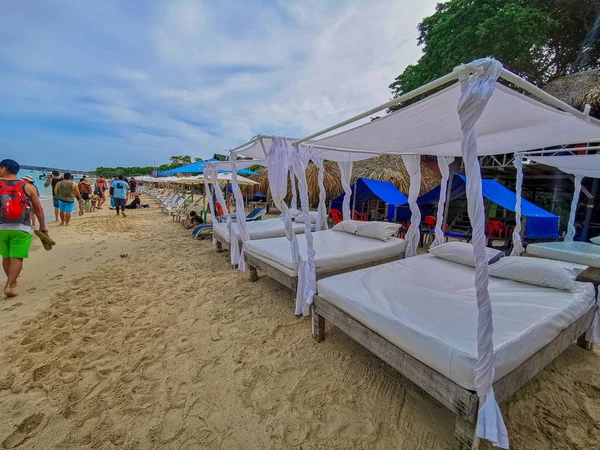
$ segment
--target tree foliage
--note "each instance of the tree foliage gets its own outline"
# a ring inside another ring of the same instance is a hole
[[[594,68],[600,66],[600,47],[594,39],[588,42],[587,59],[578,58],[594,26],[600,6],[600,0],[452,0],[437,5],[436,12],[422,21],[418,26],[419,34],[418,43],[423,46],[423,54],[418,63],[407,67],[390,86],[395,98],[425,84],[453,70],[457,65],[488,56],[494,57],[503,63],[505,67],[535,84],[541,85],[554,78],[585,68]]]
[[[106,177],[111,177],[115,175],[134,176],[150,175],[154,170],[163,171],[168,170],[183,166],[192,163],[192,157],[186,155],[184,156],[180,155],[178,156],[170,156],[170,164],[163,164],[157,167],[152,166],[136,167],[138,166],[126,167],[119,166],[117,167],[100,167],[96,168],[95,172],[97,176]],[[195,163],[203,160],[200,158],[194,158]]]

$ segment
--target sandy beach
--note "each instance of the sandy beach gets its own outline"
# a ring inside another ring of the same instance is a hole
[[[333,328],[328,329],[328,339],[319,345],[312,340],[310,320],[294,317],[290,291],[265,276],[251,284],[244,273],[231,269],[226,255],[216,253],[210,241],[193,241],[189,232],[153,207],[118,219],[108,210],[74,219],[69,229],[50,223],[50,234],[58,243],[50,253],[43,250],[38,240],[19,281],[19,297],[0,300],[0,447],[27,449],[271,449],[280,448],[325,449],[451,449],[453,445],[454,415],[370,353]],[[592,449],[600,442],[600,354],[573,346],[502,407],[513,449]]]

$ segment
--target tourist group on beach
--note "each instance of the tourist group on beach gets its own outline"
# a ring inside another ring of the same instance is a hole
[[[40,201],[39,192],[32,176],[17,177],[21,166],[13,159],[0,160],[0,254],[7,279],[4,289],[5,297],[16,297],[17,280],[22,269],[24,259],[28,258],[33,234],[40,238],[45,248],[50,249],[55,243],[48,235],[43,207]],[[51,187],[55,217],[60,226],[69,226],[76,205],[78,205],[78,214],[83,215],[85,211],[93,212],[102,208],[110,195],[110,209],[116,210],[116,215],[126,217],[125,209],[135,209],[143,207],[136,191],[138,182],[133,177],[128,180],[122,176],[115,176],[109,181],[101,177],[97,178],[93,186],[85,176],[76,184],[71,173],[66,172],[61,175],[59,171],[55,170],[45,180],[44,187]],[[34,231],[37,220],[38,230]]]

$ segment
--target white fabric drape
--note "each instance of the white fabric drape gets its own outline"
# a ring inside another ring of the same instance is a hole
[[[232,189],[236,204],[236,213],[237,231],[238,235],[237,237],[233,226],[230,227],[230,256],[232,265],[239,265],[241,253],[240,252],[239,242],[241,239],[242,245],[248,240],[250,239],[249,233],[247,228],[244,202],[242,193],[237,181],[237,169],[235,163],[231,162],[231,173]]]
[[[432,248],[444,243],[445,239],[444,220],[444,215],[449,177],[449,165],[454,161],[454,157],[438,156],[437,159],[438,166],[442,177],[440,188],[440,196],[438,201],[437,218],[435,229],[435,237],[430,247]]]
[[[205,190],[205,196],[208,200],[209,207],[209,211],[211,216],[211,220],[213,224],[217,222],[216,213],[215,209],[212,194],[209,185],[208,179],[209,175],[207,170],[204,170],[203,174],[203,178]],[[215,243],[214,236],[214,230],[211,239],[212,242]]]
[[[290,142],[285,138],[276,137],[272,140],[272,144],[266,153],[268,172],[269,186],[273,200],[277,208],[282,212],[286,236],[290,242],[293,261],[297,261],[299,256],[299,249],[297,239],[293,230],[293,226],[289,209],[284,200],[287,193],[287,189],[288,171],[291,165],[290,156]]]
[[[298,184],[302,214],[304,220],[305,232],[304,234],[307,245],[307,257],[305,262],[299,255],[297,262],[298,268],[298,283],[296,297],[296,306],[295,311],[296,315],[301,315],[305,316],[309,314],[309,308],[317,289],[316,272],[314,262],[316,253],[313,246],[313,240],[309,210],[308,190],[305,172],[313,149],[309,146],[301,146],[291,153],[293,171]]]
[[[295,178],[294,172],[291,170],[289,172],[290,184],[292,196],[290,204],[290,209],[293,209],[298,210],[297,195],[296,183]],[[291,163],[290,166],[291,168]]]
[[[417,204],[417,200],[419,196],[421,182],[420,155],[402,155],[402,159],[410,177],[410,183],[408,201],[411,214],[411,222],[406,235],[407,246],[405,252],[405,258],[416,256],[420,237],[421,212]]]
[[[352,173],[352,162],[341,162],[337,162],[340,171],[340,175],[343,189],[345,194],[342,206],[343,220],[351,220],[352,218],[350,210],[350,203],[352,192],[350,184]]]
[[[328,229],[326,201],[326,191],[324,185],[324,163],[323,159],[313,154],[311,157],[311,159],[318,169],[319,202],[317,211],[316,228],[317,231],[326,230]]]
[[[476,263],[475,272],[475,283],[478,312],[477,329],[477,341],[478,359],[475,366],[475,388],[480,399],[485,399],[478,410],[477,435],[490,441],[495,445],[504,448],[508,448],[508,440],[507,431],[493,392],[494,368],[494,355],[492,309],[488,289],[488,262],[486,256],[485,213],[482,195],[481,175],[477,147],[478,143],[475,126],[495,88],[495,84],[502,68],[500,63],[491,59],[474,61],[471,65],[484,71],[472,76],[470,81],[464,71],[461,75],[461,95],[458,107],[458,113],[463,135],[461,150],[466,169],[467,180],[466,185],[469,218],[472,226],[472,240]]]
[[[205,167],[205,171],[207,166],[211,180],[216,198],[221,207],[227,223],[228,229],[230,228],[231,220],[224,197],[218,182],[218,169],[216,165],[208,163]]]
[[[574,178],[574,186],[575,190],[572,198],[571,207],[568,225],[566,234],[564,240],[566,242],[572,242],[576,233],[575,227],[574,225],[581,189],[582,176],[576,175]]]
[[[522,222],[521,208],[522,202],[522,193],[523,171],[523,162],[522,155],[516,153],[514,160],[514,165],[517,169],[516,186],[516,193],[515,216],[516,225],[512,236],[513,248],[510,256],[520,256],[525,250],[523,246],[521,238]]]

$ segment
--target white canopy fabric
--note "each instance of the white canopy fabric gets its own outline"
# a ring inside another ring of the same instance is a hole
[[[600,178],[600,154],[572,155],[548,156],[541,156],[524,154],[524,158],[535,162],[541,164],[554,167],[565,173],[577,176],[596,178]]]
[[[461,156],[462,132],[456,110],[460,95],[460,84],[456,84],[396,112],[343,132],[310,142],[321,157],[327,160],[350,159],[355,152],[371,152],[377,154],[412,154],[450,156]],[[475,128],[478,135],[478,155],[486,155],[519,152],[559,145],[600,140],[600,121],[591,118],[587,121],[539,102],[496,82],[495,91]],[[365,154],[358,154],[357,159],[365,159]]]

